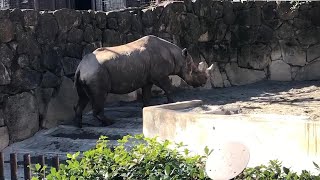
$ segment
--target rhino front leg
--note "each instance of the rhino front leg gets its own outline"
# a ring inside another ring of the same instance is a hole
[[[167,98],[167,102],[169,103],[173,103],[174,102],[172,94],[173,87],[172,87],[169,77],[164,77],[166,78],[163,78],[155,83],[155,85],[156,85],[164,91]]]
[[[151,96],[151,91],[153,84],[151,83],[148,84],[142,87],[142,93],[143,107],[149,106],[150,105],[150,101],[149,103]]]

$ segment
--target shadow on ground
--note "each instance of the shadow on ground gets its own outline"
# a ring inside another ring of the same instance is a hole
[[[217,88],[208,90],[192,89],[176,89],[174,95],[176,101],[185,101],[199,99],[197,100],[202,100],[205,104],[216,105],[222,105],[237,102],[239,101],[244,102],[265,102],[288,104],[292,104],[294,102],[301,102],[320,101],[320,98],[310,97],[302,97],[298,99],[292,99],[280,97],[278,98],[272,98],[276,97],[282,93],[287,92],[293,89],[301,89],[307,87],[313,86],[320,87],[320,81],[297,81],[287,82],[267,81],[263,81],[247,85],[239,86],[235,86],[227,88]],[[116,106],[118,107],[129,106],[139,107],[142,111],[142,104],[139,100],[132,102],[120,102],[106,105],[106,109]],[[163,95],[154,96],[151,100],[151,105],[156,105],[166,103],[166,97]],[[298,95],[303,92],[295,91],[292,93],[287,93],[288,95],[294,97]],[[253,108],[252,106],[247,108]]]

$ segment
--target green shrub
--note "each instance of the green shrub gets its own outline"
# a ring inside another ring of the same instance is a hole
[[[200,179],[209,179],[205,172],[205,162],[208,156],[212,152],[205,148],[205,156],[191,155],[188,150],[181,144],[175,144],[165,141],[161,143],[155,138],[144,138],[143,135],[136,135],[135,137],[130,136],[126,136],[122,139],[117,141],[120,143],[114,148],[107,147],[108,140],[106,136],[99,139],[95,148],[83,153],[68,154],[66,164],[61,164],[59,172],[55,168],[51,168],[49,173],[46,177],[47,180],[79,180],[84,179],[88,180],[95,179],[105,179],[120,180],[125,179],[142,180],[146,179],[163,180],[168,179],[172,180],[189,179],[195,180]],[[318,176],[312,175],[308,171],[304,171],[300,174],[291,171],[287,167],[282,167],[280,161],[270,161],[269,165],[263,165],[252,168],[245,169],[243,173],[236,177],[235,180],[245,179],[248,180],[273,180],[277,179],[302,180],[320,180],[320,173]],[[46,168],[36,164],[33,169],[36,175],[41,174]],[[314,162],[316,169],[320,171],[319,166]],[[33,180],[37,180],[37,177],[33,177]]]
[[[320,180],[320,174],[316,176],[305,170],[303,170],[301,174],[299,174],[295,172],[289,171],[291,170],[287,168],[282,166],[280,161],[274,160],[270,161],[268,165],[262,165],[252,168],[246,168],[242,174],[235,178],[235,180]],[[319,166],[315,163],[314,164],[316,168],[320,172]]]
[[[141,180],[146,179],[163,180],[168,179],[172,180],[189,179],[209,179],[205,173],[205,161],[209,152],[207,148],[206,150],[207,156],[190,155],[188,150],[184,148],[182,144],[175,145],[167,141],[160,143],[154,138],[144,138],[141,134],[134,137],[130,136],[126,136],[119,140],[119,145],[112,149],[106,145],[108,141],[105,137],[101,137],[97,143],[96,148],[88,151],[84,152],[81,158],[79,158],[80,153],[70,154],[67,155],[68,159],[66,165],[61,164],[59,172],[54,168],[52,168],[46,178],[49,180],[76,179],[78,180],[85,179],[137,179]],[[126,148],[126,144],[131,143],[131,148]],[[40,167],[39,166],[35,168],[38,173]],[[174,146],[177,148],[169,148],[169,146]],[[35,176],[33,179],[37,179]]]

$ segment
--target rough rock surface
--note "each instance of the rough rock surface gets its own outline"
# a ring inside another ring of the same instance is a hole
[[[283,81],[290,81],[292,80],[291,75],[291,69],[290,65],[289,65],[281,60],[275,60],[277,61],[272,61],[272,62],[269,69],[270,69],[270,80]]]
[[[41,78],[41,74],[36,71],[32,70],[24,69],[18,69],[12,76],[12,87],[16,90],[30,90],[34,89],[39,86]]]
[[[318,58],[318,59],[311,63],[306,65],[306,66],[301,68],[297,73],[295,80],[318,80],[320,77],[320,70],[319,72],[320,64],[320,58]]]
[[[0,47],[0,60],[6,67],[10,67],[12,63],[14,56],[14,51],[7,46],[6,44],[1,44]]]
[[[83,31],[81,29],[73,28],[69,31],[68,35],[68,39],[67,37],[68,42],[75,43],[81,43],[83,39]]]
[[[300,66],[304,66],[306,63],[306,55],[305,51],[304,51],[298,47],[297,46],[297,42],[293,41],[282,41],[281,39],[280,43],[282,54],[283,60],[287,63],[291,65]]]
[[[315,59],[320,57],[320,45],[314,45],[316,46],[309,47],[307,51],[307,61],[309,62],[315,60]]]
[[[4,111],[5,117],[5,121],[9,131],[10,135],[10,142],[16,142],[30,137],[39,130],[39,116],[37,103],[35,98],[32,94],[27,92],[23,92],[23,93],[12,96],[9,97],[5,106]]]
[[[39,114],[42,120],[45,115],[47,110],[47,106],[51,98],[54,91],[54,89],[52,88],[39,88],[35,89],[35,95],[37,102],[39,110]]]
[[[212,87],[224,87],[222,75],[221,74],[217,63],[213,63],[215,64],[212,64],[212,69],[209,71],[210,79]]]
[[[62,81],[59,89],[56,95],[52,97],[48,105],[47,111],[44,118],[42,126],[46,128],[50,128],[54,127],[60,123],[63,122],[69,122],[73,120],[75,114],[74,113],[74,109],[73,109],[77,102],[78,96],[77,98],[77,93],[73,85],[73,81],[69,79],[70,78],[62,77]]]
[[[38,27],[37,32],[38,41],[43,44],[48,43],[46,44],[52,43],[55,39],[59,31],[59,27],[57,22],[55,18],[52,14],[45,14],[47,13],[40,15],[39,19],[39,23]]]
[[[8,19],[0,19],[0,42],[10,42],[14,37],[14,30],[13,23]]]
[[[38,12],[37,12],[33,10],[27,9],[22,11],[23,13],[23,17],[24,25],[29,27],[33,27],[37,25],[38,23],[39,16]]]
[[[5,66],[0,62],[0,85],[5,85],[10,84],[11,80],[11,79],[7,70]]]
[[[0,146],[0,151],[1,151],[6,147],[9,145],[9,134],[7,126],[2,126],[4,127],[0,127],[0,143],[1,141]]]
[[[271,59],[274,60],[278,60],[282,58],[282,54],[281,50],[280,45],[276,44],[278,45],[274,45],[276,46],[272,49],[271,55]]]
[[[3,111],[4,110],[0,110],[0,127],[4,126],[5,124],[5,122],[4,117],[5,119]]]
[[[269,64],[271,60],[269,56],[270,56],[271,49],[268,47],[264,45],[257,45],[253,46],[246,46],[242,48],[241,49],[239,55],[238,63],[240,67],[258,69],[264,69]]]
[[[80,12],[79,11],[75,11],[71,9],[63,9],[55,11],[54,16],[55,16],[59,26],[60,31],[65,32],[69,31],[71,28],[80,26],[82,20],[82,16]]]
[[[65,57],[67,58],[62,59],[62,63],[65,76],[66,75],[73,75],[75,72],[77,67],[81,60],[80,59]]]
[[[231,64],[227,64],[225,68],[227,76],[228,76],[229,80],[232,85],[241,85],[253,83],[265,79],[266,76],[264,71],[254,70],[247,69],[238,67],[236,63],[229,63]]]
[[[43,76],[42,78],[41,87],[45,88],[49,88],[58,87],[56,86],[60,85],[61,82],[59,77],[58,77],[54,74],[49,71],[47,71]]]

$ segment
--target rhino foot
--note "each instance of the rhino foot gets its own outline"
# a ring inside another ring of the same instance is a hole
[[[80,128],[82,128],[81,118],[79,121],[79,117],[78,119],[77,117],[73,119],[73,122],[72,120],[70,125]]]
[[[112,119],[107,118],[103,115],[95,115],[94,117],[98,119],[99,121],[103,123],[103,125],[108,126],[109,126],[115,123],[114,122]]]
[[[100,121],[106,126],[109,126],[115,123],[113,120],[109,119],[106,118],[106,119]]]

